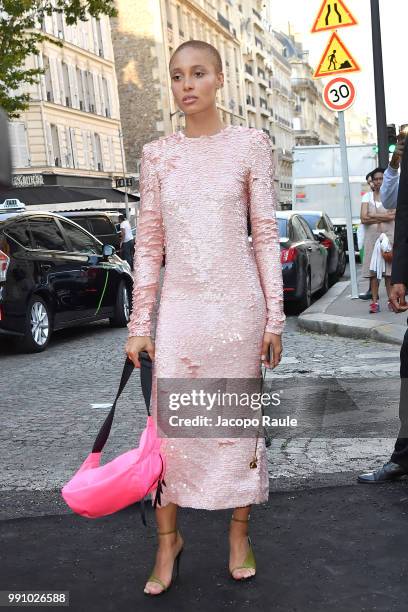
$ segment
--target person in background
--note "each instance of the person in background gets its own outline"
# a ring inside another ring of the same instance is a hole
[[[400,177],[399,172],[401,161],[403,157],[407,133],[404,131],[398,135],[396,149],[392,156],[389,164],[384,173],[383,183],[380,190],[381,199],[384,207],[389,210],[397,209],[398,194]]]
[[[363,204],[372,200],[373,196],[373,189],[372,174],[371,172],[366,175],[366,181],[370,189],[362,198],[361,208],[360,213],[361,217],[362,208]],[[369,281],[367,292],[359,294],[359,299],[365,300],[372,299],[371,287],[371,283]],[[360,251],[360,260],[362,264],[364,257],[364,244]],[[363,228],[365,226],[362,224]]]
[[[408,244],[407,240],[408,232],[408,140],[403,133],[398,136],[398,145],[389,165],[385,172],[381,193],[382,202],[385,208],[396,208],[395,235],[393,250],[391,302],[394,312],[398,313],[407,312],[408,308],[406,297],[408,282]],[[400,429],[391,458],[381,468],[358,476],[358,481],[362,483],[379,483],[397,479],[408,474],[408,333],[407,328],[402,344],[400,354],[400,372],[401,382],[399,407]],[[401,162],[401,177],[398,176],[398,169]]]
[[[134,242],[134,241],[130,223],[128,219],[122,214],[120,216],[120,227],[121,231],[120,242],[120,254],[121,258],[127,261],[133,271]]]
[[[380,189],[383,181],[384,172],[381,168],[377,168],[371,172],[373,187],[373,196],[372,201],[362,202],[361,213],[361,222],[365,225],[364,246],[364,258],[362,268],[362,278],[370,278],[370,284],[372,296],[369,312],[374,314],[380,312],[379,297],[379,281],[375,271],[370,268],[370,263],[377,240],[383,232],[386,235],[392,247],[394,236],[394,227],[395,211],[388,211],[382,205],[380,193]],[[388,306],[391,311],[390,295],[391,293],[391,262],[385,262],[385,281],[388,298]]]

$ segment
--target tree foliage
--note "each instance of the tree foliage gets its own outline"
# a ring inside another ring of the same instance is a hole
[[[40,75],[44,72],[39,68],[26,68],[26,59],[31,55],[39,55],[39,43],[46,39],[51,40],[57,44],[62,44],[50,37],[41,30],[41,24],[45,16],[55,12],[64,13],[67,25],[73,25],[80,21],[86,21],[90,16],[95,17],[102,15],[115,16],[114,0],[0,0],[0,106],[4,108],[10,118],[17,118],[21,112],[29,106],[29,94],[22,91],[25,84],[37,83]]]

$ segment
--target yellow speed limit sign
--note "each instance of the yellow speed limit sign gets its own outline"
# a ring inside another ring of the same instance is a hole
[[[351,107],[355,100],[356,92],[354,84],[348,79],[344,77],[338,77],[333,79],[326,84],[323,91],[323,101],[328,108],[333,111],[343,111]]]

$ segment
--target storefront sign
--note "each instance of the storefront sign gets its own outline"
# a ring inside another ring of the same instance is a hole
[[[12,183],[13,187],[19,187],[17,188],[27,187],[31,187],[40,186],[44,185],[44,177],[40,174],[29,174],[25,175],[19,174],[21,175],[14,175],[12,179]]]

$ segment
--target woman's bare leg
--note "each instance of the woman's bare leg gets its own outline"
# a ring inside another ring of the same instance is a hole
[[[391,293],[391,276],[387,275],[386,277],[385,275],[385,284],[388,297],[388,299],[390,299]]]
[[[183,545],[183,540],[179,532],[163,535],[158,535],[158,546],[155,563],[152,573],[163,581],[167,585],[171,582],[174,560],[179,551]],[[157,528],[157,532],[167,532],[176,529],[177,517],[177,505],[172,502],[167,505],[162,507],[157,507],[155,512]],[[146,582],[145,591],[154,594],[160,593],[163,589],[159,583],[153,582]]]
[[[248,522],[240,522],[232,520],[230,521],[229,542],[230,548],[229,569],[242,565],[248,552],[248,541],[247,537],[248,531]],[[244,507],[239,507],[234,509],[233,516],[238,519],[246,521],[250,515],[251,505]],[[248,577],[255,574],[255,570],[247,568],[234,571],[233,575],[236,579]]]
[[[373,275],[370,279],[370,284],[372,295],[372,300],[373,302],[377,302],[379,298],[379,282],[377,277]]]

